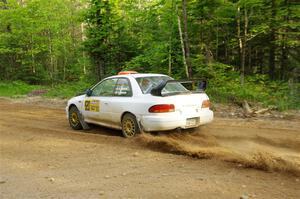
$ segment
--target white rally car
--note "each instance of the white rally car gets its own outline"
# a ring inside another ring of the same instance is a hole
[[[120,72],[119,75],[109,77],[101,81],[81,95],[71,98],[68,102],[66,110],[70,126],[76,130],[87,128],[89,123],[95,124],[117,129],[121,129],[124,137],[131,137],[142,131],[159,131],[170,130],[180,128],[184,129],[197,127],[210,122],[213,120],[213,112],[209,109],[210,103],[208,96],[202,91],[196,92],[192,92],[188,90],[178,81],[173,80],[171,77],[160,74],[141,74],[131,71],[129,72]]]

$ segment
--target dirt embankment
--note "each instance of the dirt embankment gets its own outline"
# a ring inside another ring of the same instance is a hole
[[[11,101],[1,98],[0,103],[0,198],[202,198],[239,198],[243,196],[250,198],[299,198],[300,144],[300,125],[299,118],[280,120],[254,118],[246,119],[226,119],[217,117],[212,124],[197,129],[180,132],[162,132],[140,135],[133,139],[123,139],[119,131],[98,127],[86,132],[82,131],[75,132],[69,128],[64,111],[63,102],[53,101],[49,107],[49,102],[41,101]]]

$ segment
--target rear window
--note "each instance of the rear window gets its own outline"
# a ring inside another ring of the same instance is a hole
[[[167,76],[150,76],[148,77],[142,77],[136,78],[136,80],[138,83],[143,93],[146,94],[150,93],[152,89],[159,85],[160,83],[168,80],[172,80],[172,78]],[[170,82],[172,83],[168,83],[162,91],[162,94],[181,93],[184,92],[188,92],[188,90],[181,84],[177,82]]]

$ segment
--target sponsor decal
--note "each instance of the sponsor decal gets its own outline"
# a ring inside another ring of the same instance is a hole
[[[85,105],[85,109],[86,111],[99,112],[100,108],[100,101],[98,100],[85,100],[84,107]]]

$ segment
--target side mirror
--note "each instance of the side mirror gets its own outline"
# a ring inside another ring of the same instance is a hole
[[[91,89],[87,89],[85,92],[88,97],[91,96],[93,91]]]
[[[199,83],[197,87],[197,90],[203,91],[206,90],[207,86],[207,82],[208,81],[204,80],[200,82]]]

